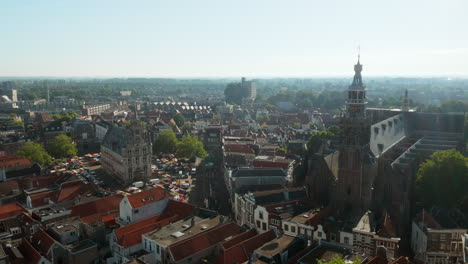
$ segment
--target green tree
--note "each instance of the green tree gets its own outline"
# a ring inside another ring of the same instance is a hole
[[[277,108],[276,105],[271,104],[267,104],[266,106],[265,104],[265,109],[269,111],[277,110],[275,109]]]
[[[164,130],[158,137],[154,143],[153,146],[153,152],[156,153],[174,153],[176,150],[177,143],[177,139],[175,134],[172,130],[168,129],[169,130]]]
[[[173,117],[173,119],[177,125],[178,127],[182,127],[184,125],[185,121],[185,119],[181,113],[175,113]]]
[[[47,150],[53,157],[58,158],[66,158],[71,157],[77,154],[78,150],[75,144],[73,144],[72,139],[64,134],[60,134],[50,141],[50,142],[47,146]]]
[[[245,93],[242,88],[240,83],[229,83],[226,87],[224,91],[225,96],[225,100],[227,103],[240,105],[242,103],[242,99],[245,97]]]
[[[178,142],[177,145],[176,156],[180,158],[192,158],[196,157],[203,158],[207,157],[208,155],[205,149],[204,148],[203,144],[197,137],[191,136],[187,136],[187,137]]]
[[[287,153],[287,151],[285,147],[284,146],[280,146],[280,148],[279,146],[277,150],[279,155],[280,154],[286,155]]]
[[[318,264],[360,264],[361,262],[362,261],[358,258],[353,261],[350,263],[346,261],[337,255],[335,255],[332,260],[328,261],[329,262],[323,261],[319,259],[317,261]]]
[[[54,120],[59,121],[65,121],[69,122],[74,119],[74,118],[79,116],[79,114],[75,112],[64,112],[60,113],[54,114],[52,116]]]
[[[263,124],[264,122],[268,122],[270,120],[269,116],[265,114],[262,114],[258,116],[257,121],[259,124]]]
[[[317,151],[323,141],[324,140],[331,136],[340,134],[339,133],[339,127],[337,126],[332,126],[328,128],[328,129],[317,132],[313,134],[312,134],[307,143],[307,147],[308,153],[312,154],[313,153]]]
[[[301,123],[299,122],[293,122],[291,125],[292,127],[296,129],[300,129],[301,127]]]
[[[29,141],[31,142],[26,142],[23,146],[16,154],[16,155],[28,158],[35,162],[36,162],[42,166],[48,165],[52,160],[51,156],[48,154],[40,144],[33,142]]]
[[[464,203],[468,201],[468,189],[465,187],[468,186],[468,159],[454,149],[439,151],[432,154],[429,159],[422,163],[417,173],[416,180],[416,189],[417,199],[421,205],[426,207],[439,206],[443,208],[456,208]]]
[[[454,100],[449,100],[442,102],[441,107],[440,107],[443,112],[467,112],[468,110],[468,104],[462,101]]]
[[[14,119],[12,119],[7,123],[11,126],[19,126],[24,127],[24,122],[20,120]]]

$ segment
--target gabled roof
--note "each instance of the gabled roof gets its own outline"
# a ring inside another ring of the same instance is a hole
[[[80,218],[80,220],[84,223],[88,224],[92,224],[97,222],[99,223],[100,222],[106,225],[107,226],[111,226],[115,224],[116,223],[115,218],[119,216],[119,213],[116,211],[105,215],[98,213]]]
[[[374,232],[374,223],[373,214],[369,211],[367,211],[361,218],[353,230],[354,231],[358,231],[365,232],[369,233]]]
[[[4,167],[7,168],[18,166],[22,166],[31,165],[32,163],[32,161],[30,159],[23,157],[11,155],[7,155],[5,156],[0,156],[0,168]]]
[[[90,184],[85,184],[82,180],[73,181],[62,183],[59,190],[52,190],[38,193],[29,195],[31,202],[32,206],[35,207],[48,204],[48,200],[54,201],[56,203],[60,203],[72,200],[80,196],[84,196],[88,194],[91,194],[95,192],[94,187]]]
[[[85,195],[94,193],[95,191],[91,184],[87,184],[80,180],[75,180],[77,181],[71,181],[62,183],[60,187],[60,191],[55,201],[59,203],[75,199],[78,196],[83,196]]]
[[[427,228],[441,228],[441,226],[428,212],[423,209],[421,213],[416,217],[415,222],[417,224],[424,223]]]
[[[254,150],[248,145],[244,144],[228,144],[224,146],[224,151],[227,152],[241,153],[250,154],[255,154]]]
[[[42,256],[27,240],[23,238],[21,245],[20,244],[19,249],[22,254],[25,258],[25,263],[32,264],[38,264],[42,257]]]
[[[50,114],[51,113],[45,112],[39,112],[41,113],[37,113],[36,120],[39,122],[50,122],[54,121],[54,120]]]
[[[178,215],[184,218],[190,215],[192,215],[195,209],[195,206],[191,204],[186,203],[173,200],[169,200],[168,204],[164,210],[164,214],[169,215]]]
[[[45,175],[31,177],[27,179],[30,180],[33,188],[41,188],[51,186],[58,180],[62,177],[60,174],[49,174]]]
[[[414,264],[419,263],[419,261],[415,259],[411,260],[407,257],[403,256],[400,256],[400,257],[388,263],[389,264]]]
[[[35,194],[29,195],[30,200],[31,198],[31,203],[32,207],[36,207],[44,205],[47,205],[49,200],[50,200],[54,201],[58,195],[59,190],[51,190],[53,191],[48,191],[42,192]]]
[[[253,236],[230,247],[224,250],[223,254],[219,256],[215,263],[220,264],[229,264],[242,263],[248,261],[255,250],[276,238],[275,233],[271,230],[268,231],[254,236]]]
[[[364,264],[387,264],[387,260],[380,256],[375,256],[373,257],[367,262]]]
[[[78,216],[81,218],[89,216],[96,214],[103,214],[114,211],[119,210],[120,203],[124,196],[120,194],[113,195],[102,198],[92,201],[80,204],[70,207],[71,212],[71,216]]]
[[[15,202],[7,204],[3,205],[0,205],[0,220],[16,216],[26,211],[22,206]]]
[[[229,237],[240,233],[242,229],[236,224],[231,222],[212,229],[180,242],[169,247],[170,253],[176,262],[192,255],[202,250],[217,244],[221,242],[225,239]]]
[[[165,199],[171,198],[172,196],[165,189],[161,188],[153,188],[153,189],[145,191],[144,191],[127,196],[126,197],[128,200],[132,208],[137,208]]]
[[[225,249],[227,249],[244,241],[252,237],[257,235],[257,233],[254,229],[250,229],[250,230],[244,232],[226,241],[227,242],[222,243],[222,247]]]
[[[46,232],[41,228],[40,229],[36,231],[31,240],[32,244],[41,254],[46,255],[48,255],[47,254],[51,248],[57,241],[54,239]]]
[[[130,225],[117,229],[114,231],[117,238],[117,243],[123,247],[128,248],[136,245],[142,242],[142,235],[169,224],[177,221],[182,218],[179,216],[173,216],[169,217],[162,215],[158,215],[153,217],[152,217]]]
[[[396,232],[395,234],[393,223],[392,223],[390,215],[386,212],[385,211],[383,222],[377,233],[378,233],[379,236],[384,237],[396,237]]]

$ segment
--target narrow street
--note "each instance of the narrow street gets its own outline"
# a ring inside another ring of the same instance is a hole
[[[196,177],[192,181],[192,189],[189,202],[198,206],[216,211],[222,215],[231,216],[231,206],[229,202],[229,194],[224,183],[222,169],[215,167],[206,167],[202,165],[198,167]]]

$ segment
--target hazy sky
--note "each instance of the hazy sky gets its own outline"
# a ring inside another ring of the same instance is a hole
[[[58,1],[36,0],[11,0],[0,2],[0,76],[84,76],[211,77],[324,76],[345,76],[352,75],[357,53],[357,46],[361,45],[361,61],[364,65],[363,75],[412,75],[468,75],[468,0],[462,0],[353,0],[230,0],[147,0],[66,0]]]

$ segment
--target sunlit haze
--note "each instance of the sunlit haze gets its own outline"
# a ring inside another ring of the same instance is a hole
[[[0,52],[0,76],[17,76],[162,77],[263,77],[286,76],[293,77],[348,76],[353,74],[352,68],[357,58],[357,49],[361,46],[361,60],[364,65],[363,76],[455,76],[468,74],[468,0],[367,1],[313,1],[309,0],[293,1],[266,0],[262,1],[243,0],[231,1],[208,0],[190,1],[123,1],[111,0],[43,1],[31,0],[26,1],[2,1],[0,21],[0,32],[2,36]]]

